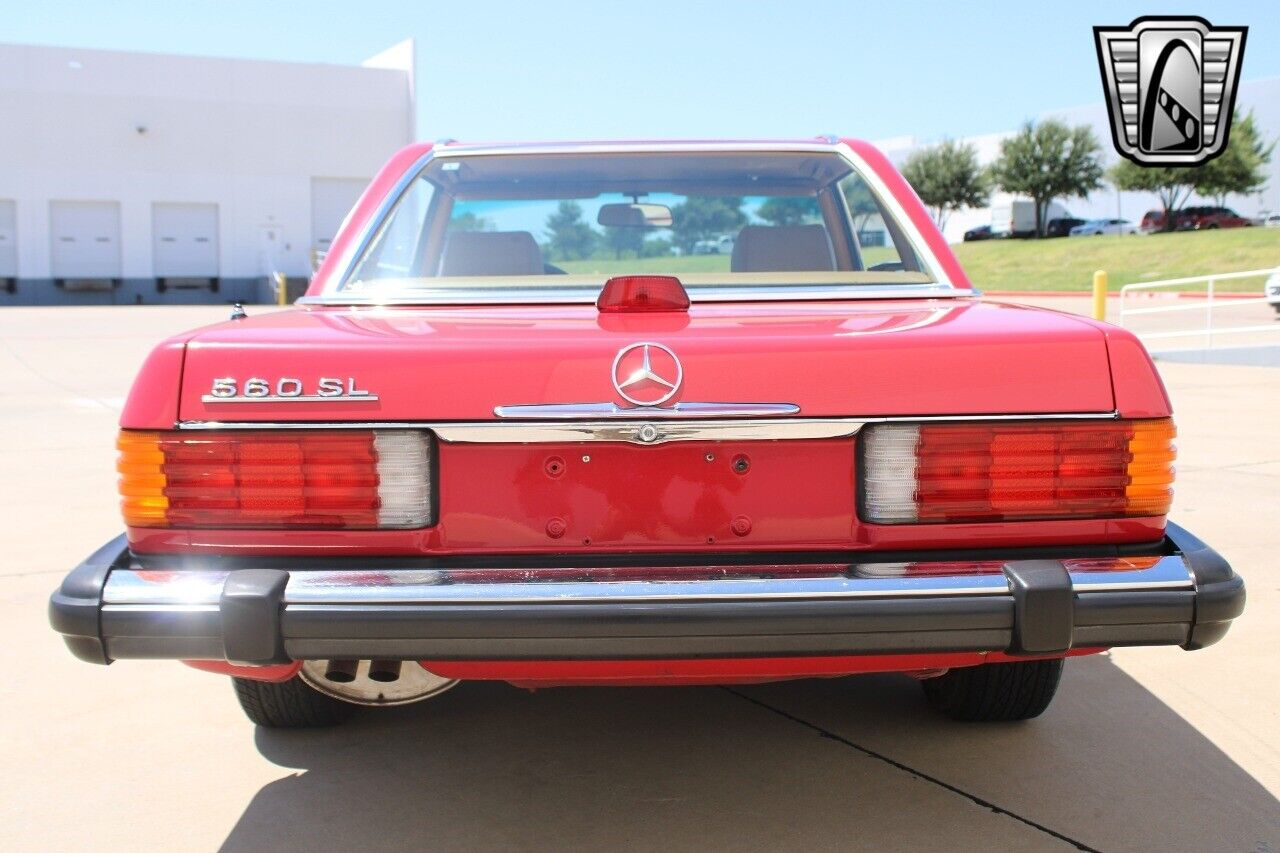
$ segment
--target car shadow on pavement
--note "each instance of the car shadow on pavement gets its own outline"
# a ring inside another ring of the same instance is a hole
[[[975,725],[948,721],[929,711],[911,678],[879,675],[734,688],[563,688],[526,692],[502,684],[470,683],[419,705],[363,713],[346,727],[308,731],[256,730],[256,746],[270,762],[301,771],[268,784],[251,800],[223,849],[640,849],[1022,848],[1280,850],[1280,803],[1226,754],[1103,655],[1071,660],[1056,702],[1044,716],[1028,723]]]

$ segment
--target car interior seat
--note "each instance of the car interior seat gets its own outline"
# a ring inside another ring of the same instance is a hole
[[[731,258],[731,272],[744,272],[834,271],[835,263],[831,242],[825,227],[819,224],[786,226],[745,226],[740,232],[735,242]]]

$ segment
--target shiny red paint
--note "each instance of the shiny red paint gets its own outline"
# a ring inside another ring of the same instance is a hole
[[[626,406],[611,384],[611,363],[618,350],[637,341],[652,340],[672,348],[684,364],[684,384],[673,401],[782,402],[798,404],[802,417],[1080,412],[1110,412],[1114,405],[1105,336],[1076,316],[966,299],[703,304],[684,312],[600,315],[594,306],[331,308],[265,313],[203,329],[188,342],[179,413],[183,420],[298,421],[492,420],[494,405],[612,401]],[[368,402],[262,403],[202,402],[217,377],[274,379],[293,376],[312,389],[321,377],[352,378],[380,399]]]
[[[529,688],[561,686],[660,686],[714,684],[750,684],[801,678],[833,677],[880,672],[909,673],[1035,659],[1011,656],[1001,652],[958,652],[952,653],[810,657],[689,659],[673,660],[561,661],[421,661],[421,665],[436,675],[463,680],[498,680]],[[1072,649],[1065,657],[1095,654],[1105,650],[1100,648]]]
[[[1124,328],[1088,318],[1081,318],[1099,330],[1106,338],[1117,410],[1127,417],[1139,418],[1168,417],[1172,412],[1172,407],[1161,377],[1145,348],[1134,333]]]
[[[579,540],[559,539],[562,544],[521,549],[500,544],[461,552],[442,545],[441,525],[432,528],[400,531],[313,531],[304,536],[286,531],[255,530],[172,530],[126,527],[131,550],[140,553],[190,553],[270,556],[417,555],[422,554],[451,555],[467,553],[502,554],[641,552],[645,553],[717,551],[798,551],[814,549],[808,542],[789,545],[720,542],[713,546],[702,543],[676,546],[663,542],[607,548],[595,540],[589,545]],[[1155,542],[1164,535],[1165,518],[1145,518],[968,524],[942,524],[926,526],[858,524],[844,548],[855,551],[942,548],[986,548]]]
[[[120,422],[122,426],[141,429],[152,428],[172,428],[178,419],[178,405],[186,343],[195,332],[189,332],[163,341],[151,351],[134,381],[123,408]]]

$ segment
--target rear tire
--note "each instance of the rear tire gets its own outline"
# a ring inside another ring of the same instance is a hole
[[[357,706],[327,696],[315,690],[296,676],[284,682],[272,683],[233,677],[235,693],[246,716],[256,725],[271,728],[303,728],[329,726],[343,722],[351,716]]]
[[[954,669],[941,676],[921,681],[927,701],[935,709],[954,720],[987,722],[1024,720],[1037,717],[1047,709],[1057,690],[1064,663],[1061,659],[988,664]]]

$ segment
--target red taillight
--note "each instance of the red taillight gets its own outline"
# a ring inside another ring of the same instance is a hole
[[[877,523],[973,522],[1038,519],[1161,516],[1167,514],[1172,497],[1174,427],[1169,419],[1132,421],[997,422],[978,424],[880,424],[863,433],[864,518]]]
[[[211,528],[392,528],[421,527],[431,523],[431,447],[429,434],[407,430],[307,430],[196,432],[122,432],[119,440],[122,507],[129,526]]]
[[[691,306],[688,295],[679,279],[673,276],[655,276],[617,276],[607,280],[597,300],[597,308],[602,313],[658,311],[685,311]]]

